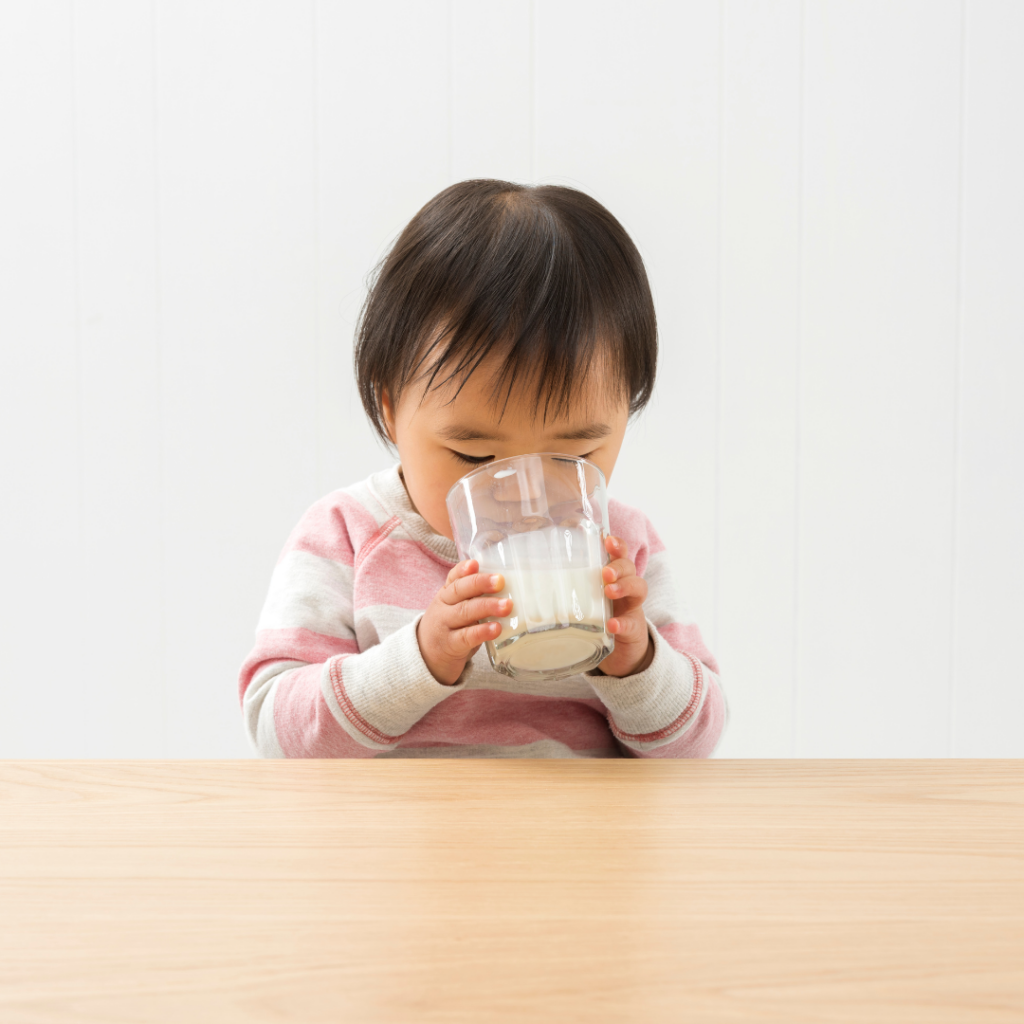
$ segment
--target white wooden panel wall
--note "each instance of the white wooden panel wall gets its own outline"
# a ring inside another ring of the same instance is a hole
[[[0,417],[0,514],[3,528],[0,579],[4,711],[0,716],[0,748],[6,756],[61,751],[84,753],[86,748],[73,723],[91,720],[89,695],[72,681],[76,671],[100,680],[102,669],[86,665],[81,652],[87,614],[79,587],[83,542],[82,350],[75,189],[76,168],[76,108],[73,78],[75,45],[70,11],[66,5],[20,4],[0,6]]]
[[[1024,611],[1023,246],[1024,14],[1012,0],[739,0],[619,3],[570,0],[206,1],[47,0],[0,5],[0,613],[0,756],[245,756],[235,685],[276,553],[300,513],[317,497],[390,461],[365,424],[350,372],[351,338],[368,274],[412,212],[449,182],[476,175],[575,184],[603,200],[631,231],[647,261],[658,307],[663,353],[656,400],[632,429],[611,490],[649,512],[670,546],[680,589],[722,663],[733,719],[719,753],[733,756],[1024,755],[1024,674],[1016,648]]]
[[[964,146],[962,152],[962,201],[957,416],[957,455],[953,558],[954,610],[952,627],[953,661],[950,719],[952,753],[967,756],[1021,756],[1024,751],[1024,674],[1019,638],[1024,617],[1024,288],[1024,138],[1022,109],[1024,93],[1024,5],[974,0],[968,8],[963,45],[966,58]]]
[[[800,309],[801,251],[802,8],[799,0],[776,4],[748,0],[727,5],[724,24],[722,118],[723,134],[720,296],[721,302],[717,529],[719,549],[718,647],[736,683],[728,689],[733,719],[723,751],[750,756],[787,756],[794,752],[798,525],[796,517],[799,456]]]
[[[173,696],[164,685],[166,611],[170,600],[164,555],[168,541],[163,470],[165,441],[162,388],[166,386],[160,332],[156,102],[153,16],[148,4],[110,3],[72,7],[76,257],[81,419],[75,432],[80,453],[80,526],[78,576],[50,562],[52,585],[75,601],[50,620],[51,627],[68,615],[83,630],[77,648],[55,635],[47,646],[64,668],[38,674],[34,700],[50,705],[52,717],[65,726],[46,741],[54,753],[143,757],[163,747]],[[71,695],[85,703],[80,715],[66,716],[63,702]],[[37,746],[41,736],[24,737]],[[43,277],[36,287],[48,289]]]
[[[898,751],[914,756],[939,756],[948,749],[954,451],[960,62],[960,13],[958,0],[924,0],[896,5],[882,1],[807,5],[805,23],[803,195],[799,468],[798,631],[796,751],[816,756]]]

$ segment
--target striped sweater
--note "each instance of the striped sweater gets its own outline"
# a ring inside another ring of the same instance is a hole
[[[655,651],[649,668],[625,679],[584,673],[553,682],[523,682],[495,673],[481,647],[453,687],[437,683],[423,661],[416,637],[416,624],[457,560],[454,542],[435,533],[413,509],[396,465],[354,486],[332,493],[311,506],[290,536],[277,563],[257,629],[256,644],[240,672],[240,696],[247,730],[259,754],[266,757],[619,757],[705,757],[711,755],[724,726],[726,710],[715,661],[694,622],[676,616],[664,547],[643,513],[615,501],[609,502],[610,532],[623,539],[649,590],[645,611]]]

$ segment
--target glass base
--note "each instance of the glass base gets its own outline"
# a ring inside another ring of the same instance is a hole
[[[494,669],[507,677],[529,681],[556,680],[587,671],[599,665],[614,650],[614,638],[603,629],[593,625],[575,623],[555,625],[535,631],[525,631],[508,636],[497,643],[486,643],[489,658]]]

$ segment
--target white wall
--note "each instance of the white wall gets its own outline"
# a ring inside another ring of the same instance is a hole
[[[1024,6],[1012,0],[721,0],[638,2],[411,0],[400,2],[13,0],[0,6],[0,666],[0,756],[245,756],[235,685],[278,548],[305,506],[390,461],[365,426],[349,370],[352,331],[367,272],[415,209],[451,181],[478,175],[578,185],[608,204],[640,244],[656,291],[663,349],[659,393],[629,439],[611,490],[648,511],[672,548],[680,586],[722,665],[733,714],[723,756],[1024,756],[1024,678],[1018,641],[1024,616],[1024,189]]]

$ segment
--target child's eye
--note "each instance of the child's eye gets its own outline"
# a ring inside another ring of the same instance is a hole
[[[478,457],[470,456],[452,449],[448,450],[458,459],[465,463],[473,465],[481,464],[493,460],[494,456],[486,456]]]

